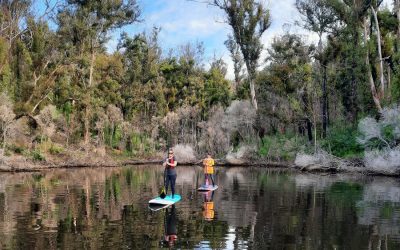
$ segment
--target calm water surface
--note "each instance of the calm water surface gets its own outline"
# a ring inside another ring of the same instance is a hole
[[[180,249],[400,249],[400,181],[394,178],[372,177],[345,175],[317,175],[256,168],[218,168],[216,179],[220,188],[213,193],[203,194],[195,191],[203,179],[201,167],[178,167],[177,189],[183,199],[173,207],[155,212],[148,209],[148,200],[156,196],[162,180],[163,169],[157,166],[142,166],[101,169],[86,169],[54,170],[37,173],[0,174],[0,249],[153,249],[174,247]],[[166,241],[167,234],[177,234],[177,240]]]

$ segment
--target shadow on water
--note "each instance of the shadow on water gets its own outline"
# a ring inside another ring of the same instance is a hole
[[[121,168],[53,170],[36,173],[0,174],[0,249],[147,249],[170,248],[191,249],[195,248],[210,249],[387,249],[400,249],[400,181],[392,178],[343,175],[319,175],[255,168],[219,168],[216,175],[217,191],[202,193],[196,191],[204,179],[201,167],[178,167],[177,191],[183,199],[174,206],[155,211],[148,208],[148,201],[157,195],[163,176],[163,170],[160,166],[122,167]]]

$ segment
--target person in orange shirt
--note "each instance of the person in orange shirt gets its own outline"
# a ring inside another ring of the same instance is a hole
[[[208,153],[206,158],[203,160],[203,164],[205,176],[205,185],[208,185],[209,181],[209,177],[211,179],[213,187],[214,185],[215,187],[214,174],[214,167],[215,163],[213,158],[212,158],[210,153]]]

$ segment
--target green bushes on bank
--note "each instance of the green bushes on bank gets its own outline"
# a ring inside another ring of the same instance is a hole
[[[262,140],[259,150],[259,154],[260,156],[269,160],[281,160],[285,161],[294,160],[298,152],[310,151],[310,145],[307,141],[305,137],[293,135],[276,134],[274,135],[265,136]]]
[[[329,131],[326,138],[320,142],[322,149],[328,152],[333,155],[340,157],[359,157],[363,155],[364,150],[362,146],[358,143],[357,138],[359,134],[356,127],[333,126]]]
[[[43,154],[38,150],[34,150],[30,152],[30,155],[34,161],[44,161],[46,160]]]

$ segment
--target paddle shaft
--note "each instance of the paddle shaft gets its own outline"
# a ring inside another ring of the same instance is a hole
[[[163,185],[165,189],[166,177],[166,173],[167,169],[165,167],[164,171],[164,175],[163,178],[164,182]]]

